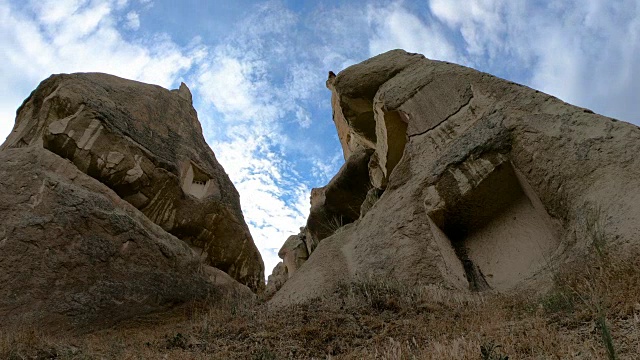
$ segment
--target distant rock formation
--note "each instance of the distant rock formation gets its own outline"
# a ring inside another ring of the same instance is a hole
[[[308,258],[308,251],[306,239],[307,235],[307,231],[305,227],[301,227],[299,235],[291,235],[285,242],[277,254],[283,261],[277,264],[268,278],[265,294],[265,298],[271,298],[282,286],[304,263]]]
[[[282,259],[287,271],[288,277],[291,277],[302,265],[308,257],[308,253],[306,245],[303,240],[304,238],[300,235],[292,235],[287,239],[278,253],[279,257]]]
[[[268,276],[266,288],[264,294],[264,298],[268,299],[272,298],[275,294],[284,284],[289,278],[286,267],[283,262],[279,262],[272,271],[271,275]]]
[[[74,323],[90,324],[98,319],[114,320],[158,309],[193,298],[204,297],[222,283],[240,287],[232,278],[256,291],[264,289],[264,266],[241,212],[238,193],[205,141],[186,84],[173,91],[105,74],[89,73],[52,76],[41,83],[18,110],[15,127],[0,149],[0,181],[3,185],[0,206],[0,317],[69,318]]]
[[[404,284],[430,283],[467,291],[511,291],[540,279],[557,265],[590,248],[590,243],[605,238],[619,249],[640,244],[640,129],[633,125],[595,114],[589,110],[570,105],[544,93],[462,66],[427,59],[422,55],[393,50],[348,68],[326,81],[332,93],[333,117],[344,154],[345,165],[327,187],[313,191],[311,213],[307,224],[309,259],[282,287],[271,301],[275,304],[288,304],[327,294],[339,283],[372,276],[394,279]],[[338,186],[340,195],[330,199],[326,192],[337,183],[349,185]],[[366,175],[359,170],[345,177],[344,173],[354,167],[360,169],[364,161],[366,165]],[[339,217],[341,228],[334,229],[324,225]]]

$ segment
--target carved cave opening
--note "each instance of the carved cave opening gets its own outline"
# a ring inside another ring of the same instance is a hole
[[[183,191],[199,199],[203,198],[207,195],[211,182],[211,178],[207,174],[192,163],[191,162],[183,180]]]
[[[534,275],[549,264],[550,257],[560,244],[552,221],[538,197],[526,180],[507,160],[498,165],[482,180],[436,216],[430,215],[430,219],[436,240],[443,253],[447,267],[458,279],[461,286],[467,285],[471,291],[483,291],[487,290],[504,291],[511,289],[524,280]]]

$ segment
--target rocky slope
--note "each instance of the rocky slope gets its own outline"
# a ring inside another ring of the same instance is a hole
[[[264,286],[264,266],[241,212],[238,193],[205,141],[186,84],[173,91],[105,74],[90,73],[53,76],[41,83],[18,110],[15,127],[0,149],[0,219],[0,314],[3,324],[42,321],[63,326],[95,326],[215,294],[221,285],[245,292],[262,290]]]
[[[555,268],[600,242],[607,242],[619,252],[640,245],[640,161],[640,128],[593,113],[532,89],[471,69],[395,49],[330,76],[326,84],[331,91],[335,122],[345,158],[344,166],[325,188],[313,190],[311,211],[304,236],[309,256],[270,301],[277,305],[297,303],[333,292],[339,283],[369,278],[388,278],[408,286],[421,283],[468,291],[508,292],[542,282]]]

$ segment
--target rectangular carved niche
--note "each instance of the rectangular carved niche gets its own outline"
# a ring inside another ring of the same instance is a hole
[[[192,163],[190,163],[187,169],[182,182],[182,188],[184,192],[193,196],[199,199],[203,198],[210,193],[211,179],[207,174]]]
[[[459,284],[467,284],[470,290],[479,291],[493,289],[501,292],[512,288],[541,270],[548,264],[549,258],[560,244],[551,219],[538,197],[526,180],[503,155],[493,155],[469,161],[446,171],[437,183],[428,188],[425,204],[434,235],[453,281]]]

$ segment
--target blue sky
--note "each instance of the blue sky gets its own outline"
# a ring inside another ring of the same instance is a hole
[[[53,73],[100,71],[176,89],[182,80],[190,86],[207,141],[239,190],[244,214],[264,259],[267,275],[279,260],[276,253],[286,238],[304,225],[309,209],[310,188],[324,185],[344,161],[331,118],[330,93],[323,87],[329,70],[336,71],[395,47],[424,54],[430,58],[455,62],[539,89],[572,103],[618,119],[640,124],[640,0],[521,1],[503,0],[360,0],[346,1],[276,0],[272,1],[126,0],[0,0],[0,139],[4,139],[13,126],[16,109],[39,82]]]

